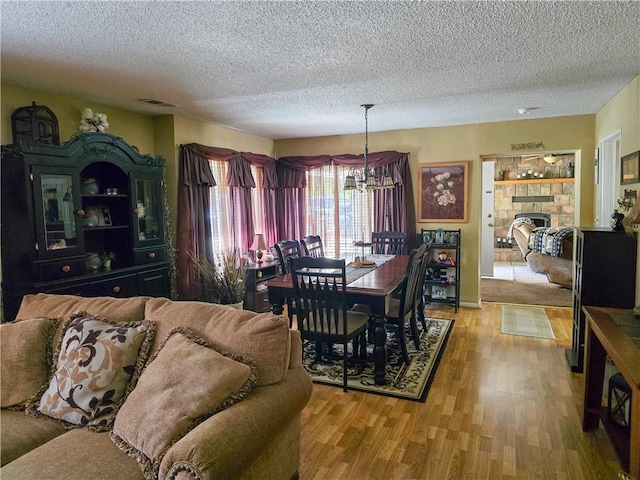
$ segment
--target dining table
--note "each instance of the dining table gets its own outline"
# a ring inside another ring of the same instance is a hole
[[[372,255],[367,256],[376,262],[376,267],[366,269],[366,273],[359,275],[348,274],[346,290],[347,300],[350,305],[361,304],[368,305],[374,321],[374,345],[373,350],[374,372],[374,380],[376,385],[383,385],[387,382],[385,373],[387,358],[387,352],[386,348],[387,336],[385,316],[388,310],[392,294],[401,284],[404,278],[409,256],[405,255]],[[293,297],[293,286],[291,274],[287,273],[276,277],[266,282],[269,301],[272,305],[273,314],[282,314],[287,299]],[[354,278],[351,282],[349,277]]]

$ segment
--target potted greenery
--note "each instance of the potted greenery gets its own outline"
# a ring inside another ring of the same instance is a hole
[[[111,251],[108,252],[104,251],[103,252],[101,256],[100,255],[101,265],[104,271],[110,271],[111,269],[111,262],[115,260],[116,256],[115,252]]]
[[[246,269],[240,252],[236,249],[231,249],[216,255],[214,259],[198,257],[191,253],[189,255],[192,261],[192,269],[201,287],[202,293],[201,300],[208,302],[235,306],[241,309],[245,291],[245,283]]]

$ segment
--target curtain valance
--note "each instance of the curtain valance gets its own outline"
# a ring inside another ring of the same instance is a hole
[[[232,187],[249,188],[255,188],[256,184],[250,169],[251,165],[263,168],[263,186],[268,189],[277,188],[277,176],[275,166],[275,159],[266,155],[250,153],[251,152],[240,152],[226,148],[205,146],[200,144],[193,143],[191,144],[181,145],[181,151],[194,157],[197,156],[207,160],[218,161],[229,161],[229,167],[227,178],[228,185]],[[216,185],[215,178],[211,187]]]

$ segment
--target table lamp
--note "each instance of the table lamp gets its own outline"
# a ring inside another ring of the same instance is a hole
[[[268,249],[266,244],[265,239],[263,234],[255,234],[253,242],[249,250],[254,250],[256,253],[256,259],[257,263],[262,263],[263,251]]]

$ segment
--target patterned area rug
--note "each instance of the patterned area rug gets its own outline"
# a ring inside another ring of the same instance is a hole
[[[454,323],[454,319],[427,318],[427,331],[423,331],[422,326],[418,323],[421,343],[419,351],[415,349],[409,329],[406,333],[410,361],[408,366],[404,364],[396,337],[396,329],[392,326],[388,326],[387,352],[388,356],[386,371],[387,384],[383,386],[375,385],[373,359],[372,355],[373,345],[368,346],[368,357],[364,359],[349,357],[348,362],[348,388],[365,392],[424,402]],[[334,353],[328,356],[325,352],[319,362],[316,358],[314,342],[303,341],[303,363],[314,382],[342,387],[342,345],[334,345]],[[352,348],[351,343],[348,348],[350,353]]]
[[[505,334],[534,337],[551,339],[555,339],[550,323],[546,314],[544,308],[534,307],[512,306],[502,305],[501,333]]]

